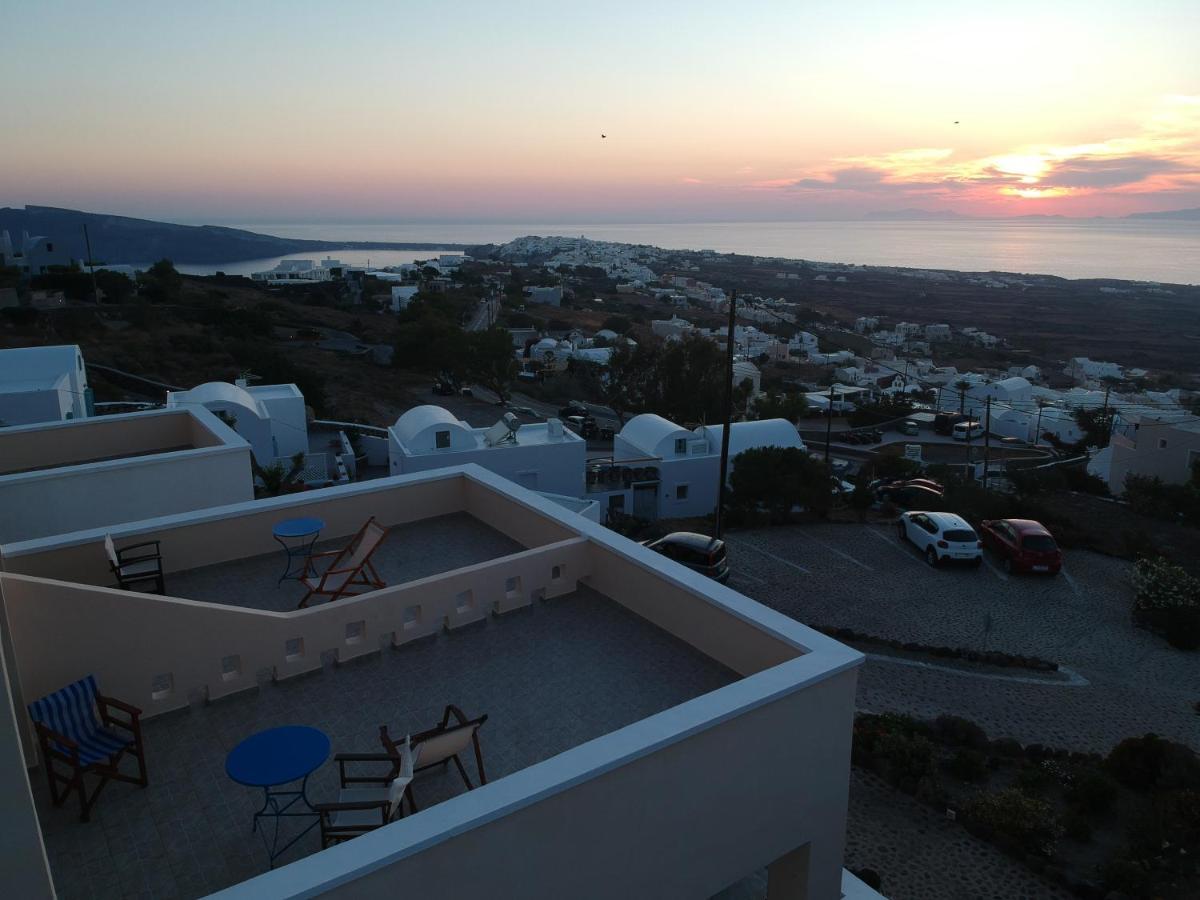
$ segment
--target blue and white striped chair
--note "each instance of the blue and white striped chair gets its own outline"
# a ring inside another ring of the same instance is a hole
[[[88,676],[30,704],[28,710],[35,725],[53,804],[60,807],[74,790],[78,790],[81,807],[81,821],[88,821],[92,807],[103,788],[111,779],[146,786],[147,779],[138,708],[98,693],[94,676]],[[125,775],[118,770],[119,762],[126,752],[138,760],[138,775]],[[98,775],[99,781],[89,795],[84,784],[84,774]],[[128,718],[124,720],[113,715],[113,709],[125,713]]]

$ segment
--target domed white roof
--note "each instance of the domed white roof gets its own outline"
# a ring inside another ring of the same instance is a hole
[[[209,382],[178,394],[182,402],[206,405],[212,403],[222,403],[242,407],[258,418],[263,418],[263,413],[258,402],[243,388],[227,382]]]
[[[412,408],[398,418],[392,429],[395,438],[410,451],[457,450],[473,448],[477,445],[469,426],[444,408],[434,405],[423,405]],[[436,435],[437,431],[448,431],[450,438],[449,446],[438,446]]]
[[[673,441],[680,438],[689,439],[693,437],[692,433],[673,422],[655,414],[640,414],[629,420],[622,428],[619,434],[621,438],[649,455],[656,456],[674,456]]]
[[[738,454],[746,450],[764,447],[778,447],[804,449],[805,445],[794,425],[784,418],[769,419],[734,423],[730,435],[729,458],[733,461]],[[709,441],[710,452],[720,452],[724,425],[709,425],[696,428],[695,434],[705,438]]]

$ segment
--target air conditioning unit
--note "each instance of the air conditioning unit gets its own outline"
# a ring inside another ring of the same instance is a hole
[[[563,422],[557,418],[549,418],[546,420],[548,436],[552,439],[562,439],[564,431]]]
[[[709,451],[708,442],[702,439],[700,440],[693,440],[688,443],[688,455],[706,455]]]

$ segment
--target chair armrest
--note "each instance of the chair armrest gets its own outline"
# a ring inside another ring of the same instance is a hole
[[[395,760],[391,755],[384,753],[340,753],[335,755],[334,761],[361,762],[367,762],[380,761],[395,762]]]
[[[160,554],[148,554],[128,557],[122,556],[119,561],[119,566],[122,567],[137,563],[149,561],[157,561],[161,562],[162,558]]]
[[[98,704],[106,707],[110,706],[120,710],[128,714],[135,719],[142,714],[142,710],[134,705],[125,702],[118,699],[97,693],[96,698]]]
[[[381,800],[375,801],[364,801],[342,802],[319,803],[313,804],[313,809],[318,812],[327,811],[345,811],[379,809],[385,810],[388,805],[388,800]]]
[[[160,544],[160,540],[151,540],[128,545],[116,550],[119,559],[123,557],[128,551],[152,546],[155,548],[155,555],[159,555]]]
[[[352,784],[366,784],[387,785],[398,770],[399,760],[388,754],[345,753],[337,754],[334,758],[338,765],[340,783],[341,787],[345,788]],[[373,776],[358,775],[354,776],[347,775],[347,763],[387,763],[388,767],[386,774]]]
[[[331,550],[318,552],[309,554],[309,557],[313,559],[339,555],[344,552],[344,548],[343,550]]]

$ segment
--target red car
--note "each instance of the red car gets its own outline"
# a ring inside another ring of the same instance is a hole
[[[1018,572],[1057,574],[1062,568],[1062,553],[1050,532],[1037,521],[1020,519],[982,520],[979,532],[984,543],[999,556],[1005,571]]]

